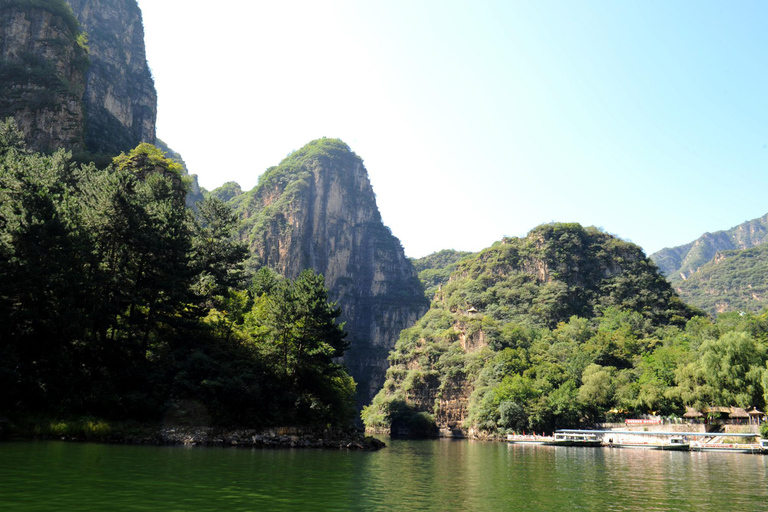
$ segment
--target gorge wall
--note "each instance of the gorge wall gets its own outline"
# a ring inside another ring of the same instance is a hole
[[[135,0],[52,0],[42,1],[20,0],[3,0],[0,5],[0,117],[14,116],[31,149],[48,152],[60,148],[95,154],[115,155],[133,148],[142,142],[156,143],[155,127],[157,110],[157,95],[146,59],[141,12]]]
[[[253,191],[231,197],[244,219],[242,234],[250,243],[253,267],[267,266],[288,277],[294,278],[307,267],[323,274],[333,299],[340,303],[351,346],[344,358],[349,371],[358,384],[358,402],[367,403],[383,383],[387,365],[387,357],[401,330],[414,323],[429,307],[412,263],[405,256],[401,245],[382,222],[367,172],[361,159],[339,140],[323,139],[309,144],[266,172]]]
[[[87,71],[84,104],[88,116],[84,135],[87,148],[94,153],[116,154],[133,148],[142,142],[155,143],[156,135],[157,95],[146,57],[142,16],[136,0],[67,0],[73,12],[88,35],[91,64]]]
[[[62,0],[55,0],[45,3],[6,0],[0,3],[0,118],[14,116],[31,149],[49,151],[62,147],[78,151],[83,150],[85,115],[83,100],[85,85],[85,76],[89,63],[77,21]]]

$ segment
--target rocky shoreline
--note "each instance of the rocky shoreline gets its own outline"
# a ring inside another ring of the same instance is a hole
[[[358,430],[326,429],[280,428],[259,430],[251,429],[227,429],[207,427],[164,427],[159,429],[148,429],[142,432],[122,433],[106,433],[99,435],[76,434],[72,435],[36,435],[32,433],[28,435],[20,434],[8,436],[12,439],[33,439],[56,440],[75,442],[92,442],[114,444],[169,446],[175,445],[262,448],[296,448],[375,451],[385,447],[385,443]]]

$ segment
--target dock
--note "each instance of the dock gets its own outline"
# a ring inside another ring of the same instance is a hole
[[[601,441],[601,446],[611,448],[686,451],[768,454],[768,440],[760,440],[759,435],[752,433],[661,431],[645,430],[641,431],[625,430],[605,430],[561,429],[556,432],[555,436],[507,435],[507,442],[512,444],[531,445],[559,445],[556,439],[565,435],[594,436]],[[724,443],[723,440],[740,440],[755,439],[752,443],[746,442]]]

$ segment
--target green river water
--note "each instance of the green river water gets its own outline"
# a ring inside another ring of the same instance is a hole
[[[389,447],[376,453],[336,451],[123,446],[53,442],[0,442],[0,511],[166,511],[325,510],[438,511],[669,510],[768,511],[768,456],[740,454],[691,453],[593,448],[529,446],[463,441],[388,441]]]

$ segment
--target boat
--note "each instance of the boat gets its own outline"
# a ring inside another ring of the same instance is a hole
[[[595,447],[599,447],[603,444],[596,434],[584,433],[555,433],[553,440],[544,442],[545,445],[556,446],[572,446]]]
[[[663,444],[659,445],[659,449],[666,451],[688,451],[690,448],[690,444],[685,438],[681,437],[671,437],[668,443]]]
[[[644,443],[610,443],[608,446],[615,448],[630,449],[658,450],[661,449],[661,445],[656,444]]]
[[[709,452],[728,453],[763,453],[763,448],[758,444],[735,444],[694,442],[690,446],[691,451]]]
[[[608,445],[615,448],[634,449],[656,450],[673,451],[689,451],[690,444],[682,437],[672,437],[667,443],[650,443],[646,442],[640,443],[613,443],[610,439]]]
[[[542,436],[534,436],[516,435],[508,434],[506,439],[508,443],[512,444],[529,445],[543,445],[550,441],[554,440],[552,437]]]

